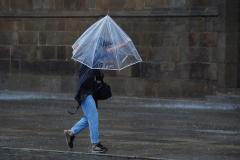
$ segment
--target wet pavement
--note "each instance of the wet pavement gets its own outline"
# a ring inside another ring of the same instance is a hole
[[[0,100],[0,160],[31,159],[39,160],[46,159],[69,159],[73,160],[78,159],[102,159],[107,160],[112,159],[116,160],[133,159],[152,159],[175,160],[238,160],[240,157],[240,110],[193,109],[187,108],[184,109],[167,107],[153,107],[149,106],[145,103],[121,103],[121,101],[111,101],[101,102],[99,110],[100,120],[100,130],[102,143],[108,147],[110,151],[105,155],[96,155],[89,153],[90,141],[88,135],[88,130],[86,130],[76,138],[74,150],[70,152],[65,143],[65,139],[63,134],[63,130],[69,128],[80,118],[82,114],[81,109],[77,114],[72,116],[66,111],[76,104],[73,100],[37,100]]]

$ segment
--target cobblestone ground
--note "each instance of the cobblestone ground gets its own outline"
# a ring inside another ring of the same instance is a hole
[[[66,146],[63,131],[63,130],[71,127],[82,115],[81,111],[74,116],[70,116],[66,111],[76,104],[72,101],[52,101],[34,100],[30,101],[0,101],[0,160],[31,159],[39,160],[46,159],[89,159],[102,159],[106,160],[111,159],[157,159],[188,160],[192,159],[203,160],[238,160],[240,156],[240,110],[208,110],[186,109],[155,108],[130,105],[122,105],[119,103],[112,103],[108,102],[100,103],[99,116],[100,114],[100,130],[102,143],[109,148],[107,155],[94,155],[89,152],[90,142],[89,144],[88,130],[86,130],[76,138],[74,150],[70,152]]]

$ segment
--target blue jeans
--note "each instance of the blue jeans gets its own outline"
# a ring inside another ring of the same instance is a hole
[[[92,144],[96,144],[99,143],[99,131],[98,127],[99,121],[98,116],[98,112],[96,108],[96,104],[91,94],[85,98],[85,99],[81,104],[84,115],[71,129],[71,130],[74,135],[78,134],[84,129],[88,127],[89,127],[90,136],[91,142]]]

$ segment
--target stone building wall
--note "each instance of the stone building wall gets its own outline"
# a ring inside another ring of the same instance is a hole
[[[219,89],[228,87],[235,88],[240,86],[238,81],[239,73],[239,51],[238,47],[239,27],[231,28],[231,24],[238,24],[239,7],[235,7],[235,13],[230,9],[239,4],[237,0],[232,0],[235,4],[234,6],[225,0],[0,0],[0,89],[54,92],[74,92],[78,64],[71,60],[71,46],[78,37],[92,24],[109,10],[112,17],[126,32],[132,39],[138,50],[144,62],[120,71],[106,73],[106,79],[112,85],[113,91],[116,95],[154,97],[201,97],[215,92]],[[235,17],[230,20],[229,15]]]

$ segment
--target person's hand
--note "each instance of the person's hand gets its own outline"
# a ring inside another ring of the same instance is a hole
[[[113,52],[114,50],[119,49],[126,46],[131,40],[129,38],[126,42],[119,44],[113,47],[108,48],[105,50],[109,53]]]
[[[109,53],[111,53],[116,49],[113,47],[109,48],[108,48],[105,50]]]

